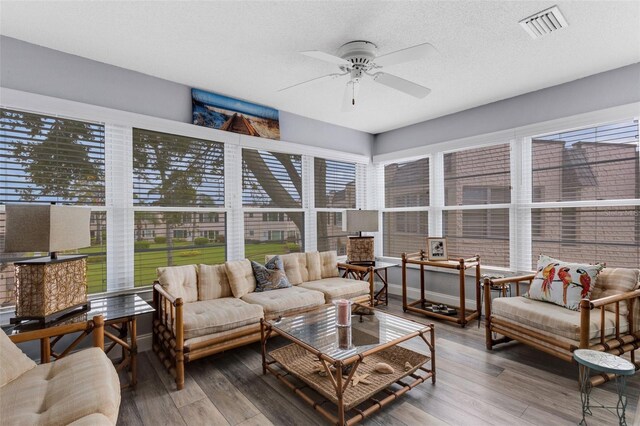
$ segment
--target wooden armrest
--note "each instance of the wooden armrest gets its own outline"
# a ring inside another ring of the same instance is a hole
[[[55,326],[29,331],[22,332],[18,334],[8,335],[13,343],[21,343],[29,341],[55,337],[67,334],[86,331],[88,333],[94,330],[101,336],[103,332],[104,321],[102,315],[97,315],[92,318],[92,320],[69,324]],[[98,339],[94,336],[94,346],[98,346],[96,344]],[[100,340],[104,340],[100,336]]]
[[[182,305],[182,298],[177,298],[171,295],[157,282],[155,282],[153,288],[157,293],[166,299],[175,306],[178,304],[178,300]]]
[[[496,285],[496,286],[500,285],[504,286],[504,285],[512,283],[516,283],[524,281],[531,281],[535,278],[535,274],[528,275],[516,276],[493,279],[485,278],[485,283],[488,279],[492,285]]]
[[[367,266],[357,265],[342,263],[338,263],[337,265],[339,269],[340,268],[356,271],[361,272],[369,272],[373,270],[373,266]]]
[[[640,289],[616,295],[609,296],[594,300],[583,299],[580,304],[581,308],[584,307],[588,309],[592,309],[603,306],[609,304],[633,298],[640,297]]]

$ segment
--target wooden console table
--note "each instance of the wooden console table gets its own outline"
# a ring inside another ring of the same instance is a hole
[[[458,323],[463,327],[472,320],[479,319],[481,310],[480,277],[480,258],[477,254],[473,258],[441,261],[429,261],[424,250],[419,252],[402,254],[402,294],[403,310]],[[429,311],[425,309],[427,304],[436,304],[436,302],[429,301],[425,297],[425,266],[448,269],[454,269],[459,271],[459,306],[455,307],[458,310],[457,315],[446,315],[435,312]],[[408,302],[407,291],[407,264],[413,264],[420,265],[420,299]],[[475,268],[475,282],[476,310],[467,310],[465,299],[465,270]]]

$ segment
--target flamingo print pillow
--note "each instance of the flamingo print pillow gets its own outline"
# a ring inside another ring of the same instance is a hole
[[[579,304],[581,299],[589,297],[594,286],[598,275],[603,266],[599,264],[593,265],[564,262],[541,254],[537,264],[537,272],[525,297],[535,300],[545,301],[574,310],[579,310]]]

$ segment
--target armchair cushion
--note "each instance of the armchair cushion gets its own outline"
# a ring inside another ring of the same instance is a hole
[[[55,425],[65,425],[99,413],[110,421],[110,424],[116,424],[120,402],[120,382],[113,364],[100,348],[90,348],[70,355],[51,363],[39,365],[0,389],[0,409],[3,424]]]
[[[0,387],[4,386],[36,366],[35,362],[26,356],[10,339],[3,331],[0,331]]]
[[[177,298],[182,298],[185,303],[198,301],[198,297],[197,274],[196,265],[161,267],[157,268],[157,277],[158,281],[161,285],[168,293]]]
[[[247,294],[255,291],[256,286],[256,282],[251,265],[250,260],[244,259],[246,260],[233,261],[229,261],[225,263],[228,278],[232,293],[235,298],[240,298]]]
[[[184,340],[225,331],[252,324],[257,324],[263,316],[263,310],[261,306],[249,304],[239,299],[231,297],[215,299],[190,303],[183,306],[183,320]]]
[[[368,295],[370,290],[368,281],[364,281],[342,278],[328,278],[320,280],[311,281],[301,284],[300,287],[321,292],[325,295],[325,302],[329,303],[339,299],[350,299],[357,296]]]
[[[640,287],[640,270],[636,269],[618,268],[604,268],[599,274],[598,279],[591,295],[591,299],[597,299],[620,294],[635,290]],[[620,314],[625,316],[629,314],[628,304],[625,300],[620,303]],[[609,304],[604,306],[607,311],[615,312],[615,304]],[[636,301],[636,307],[640,302]]]
[[[330,278],[339,277],[339,273],[337,265],[337,253],[334,251],[326,251],[319,253],[321,265],[321,278]]]
[[[312,309],[325,303],[325,298],[323,293],[316,291],[305,289],[298,286],[259,293],[256,292],[247,294],[241,299],[248,303],[262,306],[264,310],[264,316],[269,319],[277,317],[281,315],[286,316],[288,314]]]
[[[573,310],[578,310],[581,299],[589,297],[595,285],[598,274],[603,267],[602,265],[590,265],[564,262],[541,254],[538,261],[536,274],[526,295],[530,299],[549,302]]]
[[[492,316],[498,317],[540,330],[578,342],[580,341],[580,312],[567,309],[557,305],[529,299],[524,297],[498,297],[492,301]],[[615,335],[615,313],[605,311],[605,336]],[[589,340],[600,336],[600,320],[599,315],[591,315]],[[620,333],[628,331],[628,322],[626,317],[620,316]]]
[[[208,300],[233,296],[227,275],[225,264],[215,265],[210,265],[200,264],[198,268],[198,300]]]

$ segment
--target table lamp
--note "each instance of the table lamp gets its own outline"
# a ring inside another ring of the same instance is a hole
[[[347,242],[347,262],[351,264],[362,265],[375,265],[374,240],[374,236],[362,236],[362,232],[378,232],[378,210],[347,210],[345,213],[345,219],[343,222],[343,230],[350,233],[357,232],[359,236],[350,236]]]
[[[44,323],[52,321],[75,310],[82,311],[89,309],[89,303],[87,299],[87,255],[57,255],[58,251],[71,250],[90,246],[90,208],[69,206],[40,204],[7,204],[5,208],[6,218],[5,252],[50,252],[48,257],[29,259],[15,262],[16,317],[11,319],[12,323],[30,319]]]

